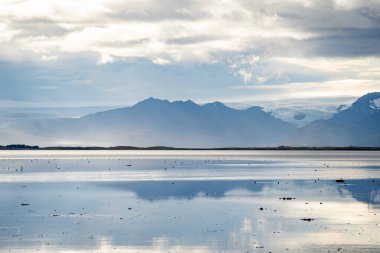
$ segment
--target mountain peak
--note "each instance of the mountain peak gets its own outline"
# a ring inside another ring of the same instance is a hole
[[[375,99],[379,99],[380,97],[380,92],[374,92],[370,93],[366,93],[368,94],[362,96],[357,99],[355,103],[360,103],[369,102]]]
[[[356,104],[360,104],[364,106],[370,107],[372,109],[380,109],[380,92],[372,92],[374,93],[369,93],[359,98],[353,105],[356,103]]]
[[[252,106],[246,109],[249,111],[257,111],[264,112],[263,108],[259,106]]]
[[[357,99],[346,111],[353,111],[367,114],[371,113],[375,110],[379,110],[380,108],[380,92],[372,92],[374,93],[369,93]]]
[[[204,108],[229,108],[226,106],[222,103],[218,101],[213,101],[215,102],[208,103],[203,105]]]
[[[163,100],[151,97],[150,97],[146,99],[141,101],[134,105],[134,106],[149,105],[163,104],[167,104],[171,103],[167,100]]]
[[[191,100],[181,101],[183,100],[180,100],[172,102],[174,104],[178,104],[193,105],[198,105]]]
[[[164,102],[166,103],[170,101],[166,100],[165,100],[152,97],[150,97],[140,102]]]

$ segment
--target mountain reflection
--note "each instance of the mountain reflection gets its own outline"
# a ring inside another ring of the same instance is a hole
[[[148,157],[123,159],[95,155],[92,160],[87,158],[88,153],[68,154],[59,160],[41,155],[42,159],[4,159],[0,168],[0,252],[198,252],[337,252],[380,252],[378,232],[380,221],[380,187],[379,154],[371,152],[356,153],[338,152],[333,153],[315,152],[260,152],[249,154],[249,157],[218,159],[206,156],[191,158],[181,155],[172,159]]]
[[[140,199],[150,201],[173,199],[183,199],[190,200],[200,196],[217,199],[225,197],[228,192],[239,190],[245,190],[249,192],[253,195],[262,191],[264,187],[269,188],[285,190],[289,192],[293,192],[295,195],[305,197],[302,193],[306,190],[318,191],[327,186],[332,190],[335,189],[342,198],[352,197],[358,201],[369,204],[371,207],[380,208],[380,180],[370,179],[365,180],[350,180],[343,184],[339,184],[332,180],[317,180],[267,181],[255,181],[251,180],[235,181],[154,181],[130,182],[98,183],[99,186],[113,188],[119,190],[132,192]],[[290,197],[279,195],[279,197]]]

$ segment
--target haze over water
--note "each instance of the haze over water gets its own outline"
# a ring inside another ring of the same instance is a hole
[[[380,252],[379,226],[380,220],[380,152],[322,151],[0,151],[0,252],[208,252],[348,252]],[[335,182],[342,178],[345,182]]]

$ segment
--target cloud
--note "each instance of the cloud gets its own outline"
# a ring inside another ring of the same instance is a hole
[[[292,71],[291,69],[296,69],[298,73],[323,73],[330,80],[336,80],[353,79],[366,81],[367,80],[380,80],[380,62],[378,57],[362,57],[350,58],[334,57],[330,58],[314,57],[305,58],[289,57],[276,57],[271,60],[284,68],[286,73]]]
[[[235,57],[231,58],[228,59],[229,67],[234,74],[236,75],[240,75],[245,83],[247,83],[251,81],[256,68],[258,63],[261,57],[254,54],[251,55],[239,55]]]
[[[185,1],[181,4],[176,1],[166,1],[159,5],[154,1],[72,1],[57,1],[28,0],[2,3],[0,10],[1,29],[0,42],[11,42],[16,47],[19,54],[52,55],[70,54],[88,52],[96,54],[100,63],[107,63],[119,58],[127,58],[142,57],[153,61],[159,58],[174,62],[190,61],[211,62],[218,58],[218,54],[229,52],[241,52],[257,46],[261,43],[275,39],[303,40],[313,37],[313,33],[296,29],[285,22],[275,12],[261,11],[260,8],[266,8],[265,4],[257,2],[258,8],[251,6],[244,1]],[[6,46],[2,43],[1,47]]]
[[[346,80],[353,80],[366,82],[380,80],[379,66],[380,54],[380,2],[375,0],[267,0],[217,0],[213,1],[193,0],[174,1],[132,0],[6,0],[0,2],[0,60],[6,64],[0,64],[0,73],[9,73],[9,68],[3,66],[11,62],[22,67],[11,70],[14,76],[2,79],[0,99],[33,99],[40,102],[43,98],[53,101],[69,99],[86,102],[85,96],[91,94],[91,99],[115,101],[116,97],[104,97],[109,93],[117,93],[120,105],[127,97],[133,101],[155,95],[173,98],[212,99],[213,95],[229,100],[229,86],[274,85],[297,84],[283,92],[298,94],[298,84],[315,83],[329,84]],[[37,87],[59,87],[55,90],[50,89],[35,91]],[[75,80],[93,80],[92,83],[75,83]],[[273,89],[271,94],[276,97],[278,93]],[[140,62],[150,62],[143,66]]]
[[[170,61],[159,57],[160,58],[153,59],[152,62],[159,65],[165,65],[170,63]]]
[[[352,102],[357,98],[369,92],[375,92],[379,90],[378,80],[347,79],[345,80],[341,80],[320,82],[294,83],[275,85],[246,85],[231,87],[231,95],[227,98],[218,98],[232,105],[248,106],[251,105],[261,105],[268,108],[287,107],[296,105],[308,108],[323,109],[327,106],[336,106],[340,104],[348,104]],[[245,92],[238,92],[242,90]]]

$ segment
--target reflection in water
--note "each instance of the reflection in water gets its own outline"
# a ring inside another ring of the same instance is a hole
[[[257,193],[268,187],[280,189],[285,193],[292,192],[294,188],[303,190],[295,194],[303,196],[305,192],[311,195],[307,198],[313,198],[322,194],[321,192],[317,195],[312,194],[320,191],[322,185],[331,189],[331,191],[338,191],[342,198],[352,197],[361,202],[367,203],[374,208],[380,208],[380,180],[374,180],[370,179],[364,180],[357,180],[353,179],[343,184],[336,184],[333,180],[325,181],[321,180],[315,181],[305,181],[301,180],[293,181],[285,181],[281,180],[271,181],[252,180],[238,181],[178,181],[174,182],[158,181],[126,182],[121,183],[117,182],[100,184],[98,185],[132,192],[140,199],[155,201],[173,198],[178,199],[185,199],[190,200],[196,197],[203,196],[214,198],[222,198],[228,196],[228,193],[238,189],[248,190],[251,193]],[[311,189],[315,192],[308,193]]]
[[[330,156],[329,168],[316,158],[295,161],[293,157],[288,160],[282,158],[277,167],[274,158],[270,164],[254,160],[232,160],[213,161],[192,159],[158,160],[154,159],[142,160],[114,159],[50,160],[50,166],[47,160],[3,160],[1,164],[0,185],[0,252],[204,252],[328,252],[380,252],[380,239],[378,235],[380,219],[380,178],[378,174],[378,161],[364,157],[353,161],[349,171],[347,161],[343,167]],[[144,181],[126,180],[102,181],[101,177],[109,170],[161,171],[164,163],[177,164],[184,175],[181,180],[169,177],[159,180],[167,174]],[[251,179],[239,180],[183,180],[210,169],[214,166],[220,173],[233,174],[234,168],[246,166]],[[91,177],[99,180],[60,181],[48,175],[61,171],[72,173],[84,171],[94,173]],[[24,174],[38,172],[40,166],[47,176],[44,180],[25,180]],[[346,183],[335,183],[336,175],[344,177]],[[13,182],[8,181],[8,175],[16,175],[20,180]],[[20,164],[25,165],[22,173],[7,168],[19,168]],[[264,172],[267,179],[254,178]],[[275,172],[282,169],[290,173],[285,175]],[[348,174],[353,170],[362,176]],[[322,173],[328,170],[327,176],[322,177]],[[305,175],[304,180],[299,175]]]

